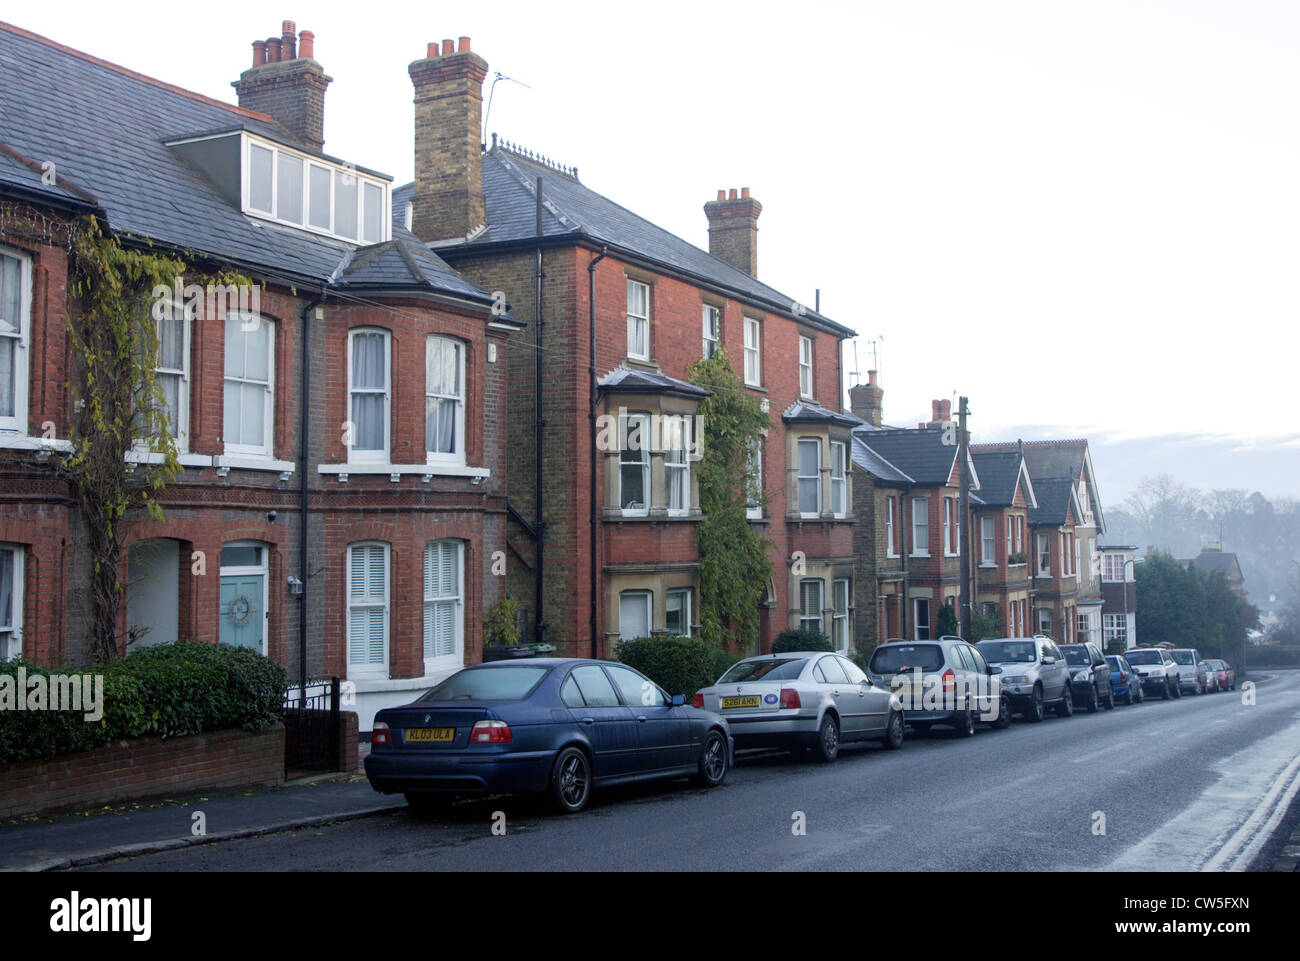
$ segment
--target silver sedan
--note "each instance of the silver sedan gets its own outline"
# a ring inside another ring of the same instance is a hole
[[[732,666],[716,683],[696,694],[695,705],[717,713],[727,719],[737,747],[776,746],[801,754],[810,749],[820,761],[829,762],[836,758],[841,743],[876,740],[889,750],[902,746],[904,721],[901,703],[889,690],[873,683],[852,661],[841,655],[823,652],[792,652],[748,658]]]

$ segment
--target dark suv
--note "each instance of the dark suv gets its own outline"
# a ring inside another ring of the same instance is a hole
[[[1116,706],[1111,679],[1111,669],[1100,648],[1092,643],[1079,644],[1063,644],[1058,647],[1064,655],[1071,674],[1071,682],[1075,703],[1082,706],[1090,713],[1096,713],[1101,706],[1110,711]]]

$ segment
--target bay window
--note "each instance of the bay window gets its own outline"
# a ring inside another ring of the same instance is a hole
[[[665,449],[664,458],[665,481],[667,488],[667,509],[669,514],[680,516],[689,513],[691,492],[689,455],[691,422],[689,418],[668,415],[662,418]]]
[[[30,333],[30,314],[31,260],[15,251],[0,249],[0,431],[15,431],[22,434],[27,432],[28,382],[28,348]]]
[[[648,514],[650,493],[649,417],[645,414],[628,414],[620,416],[620,440],[619,505],[625,515],[644,516]]]
[[[426,404],[425,421],[427,462],[446,462],[464,464],[466,457],[465,424],[465,349],[461,342],[443,336],[431,335],[426,344]]]
[[[389,460],[391,407],[390,336],[386,330],[363,329],[353,330],[349,336],[348,386],[350,401],[350,420],[348,462],[385,463]]]
[[[823,591],[825,583],[820,579],[805,579],[800,582],[800,611],[799,626],[801,630],[808,630],[824,633]]]
[[[820,516],[821,507],[821,489],[820,462],[821,442],[817,439],[799,439],[797,446],[798,463],[797,484],[798,507],[801,517],[808,518]]]
[[[847,509],[846,452],[846,444],[838,442],[831,442],[831,510],[835,517],[840,518],[845,517]]]
[[[23,547],[10,544],[0,544],[0,661],[13,660],[22,655],[24,566],[25,555]]]
[[[667,634],[678,636],[691,636],[691,589],[687,588],[667,590],[666,595],[665,629]]]

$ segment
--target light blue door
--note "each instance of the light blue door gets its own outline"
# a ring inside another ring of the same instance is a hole
[[[264,608],[265,574],[222,575],[220,589],[220,603],[221,607],[219,640],[223,643],[250,648],[259,652],[263,651],[265,616]]]

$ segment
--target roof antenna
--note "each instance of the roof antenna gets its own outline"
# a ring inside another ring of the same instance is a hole
[[[488,104],[485,112],[481,134],[481,141],[485,143],[493,96],[496,84],[502,80],[506,80],[517,84],[527,89],[531,89],[531,85],[507,76],[497,70],[489,92]]]
[[[856,386],[860,379],[857,349],[857,339],[854,338],[853,343],[854,365],[851,375],[852,379],[851,387]]]

